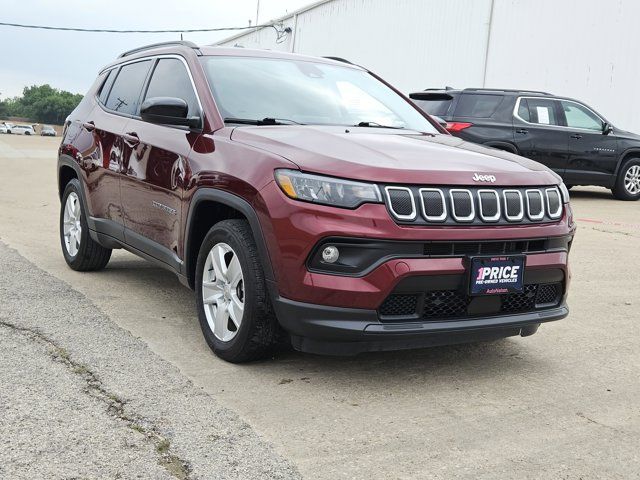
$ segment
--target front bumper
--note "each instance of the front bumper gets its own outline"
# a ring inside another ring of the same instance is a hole
[[[291,334],[293,348],[310,353],[337,355],[353,355],[364,352],[410,349],[477,341],[488,341],[515,335],[527,336],[535,333],[540,323],[548,322],[565,318],[569,313],[568,308],[564,302],[556,308],[533,312],[495,317],[479,317],[446,321],[393,323],[381,323],[375,310],[354,309],[308,304],[280,298],[273,303],[281,325]]]

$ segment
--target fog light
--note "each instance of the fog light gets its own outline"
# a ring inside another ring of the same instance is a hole
[[[333,246],[328,246],[323,249],[322,253],[322,257],[324,262],[332,264],[336,262],[338,260],[339,256],[339,251],[337,247]]]

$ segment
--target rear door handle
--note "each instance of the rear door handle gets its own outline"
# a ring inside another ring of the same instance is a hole
[[[83,128],[89,132],[93,132],[91,131],[95,130],[95,125],[93,121],[89,121],[87,122],[83,122],[82,124]]]
[[[575,134],[571,135],[571,138],[576,139],[578,140],[582,138],[582,135],[580,134]]]
[[[524,129],[518,129],[517,128],[516,133],[525,135],[528,134],[528,130]]]
[[[130,146],[133,147],[137,146],[140,142],[138,135],[134,132],[123,133],[123,138],[125,142],[126,143]]]

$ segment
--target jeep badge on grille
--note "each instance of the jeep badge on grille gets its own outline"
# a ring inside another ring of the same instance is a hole
[[[477,182],[489,182],[493,183],[496,181],[496,177],[493,175],[481,175],[477,173],[475,173],[473,177],[473,180]]]

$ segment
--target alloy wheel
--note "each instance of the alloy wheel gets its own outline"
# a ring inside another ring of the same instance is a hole
[[[624,185],[627,192],[633,195],[637,195],[640,191],[640,165],[632,165],[627,171],[625,175],[624,181]]]
[[[218,243],[210,250],[204,265],[202,284],[202,296],[205,314],[209,327],[216,338],[224,342],[228,342],[234,338],[239,330],[243,317],[245,301],[243,271],[236,253],[227,243]]]
[[[76,192],[71,192],[67,197],[64,209],[63,224],[63,231],[65,246],[68,254],[72,257],[76,256],[80,247],[82,229],[81,222],[81,207],[79,198]]]

